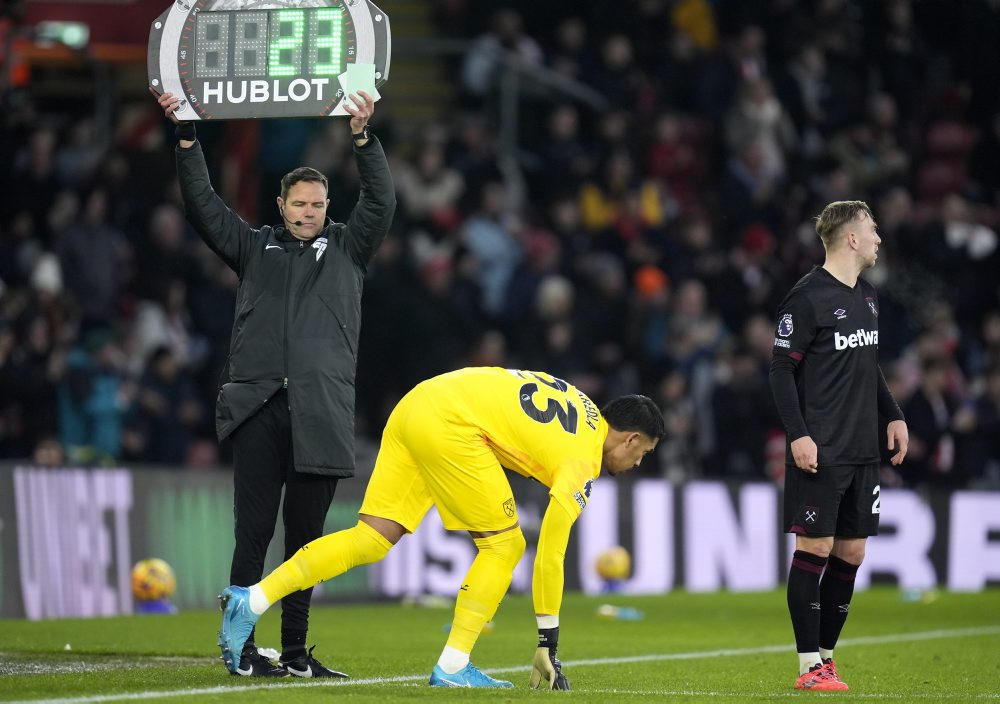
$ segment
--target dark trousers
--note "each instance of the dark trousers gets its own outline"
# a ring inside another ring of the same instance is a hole
[[[284,560],[290,558],[299,548],[322,535],[325,521],[338,481],[335,477],[303,473],[294,470],[287,391],[281,390],[233,433],[235,544],[229,581],[236,586],[250,586],[262,578],[266,552],[274,532],[283,486],[285,491],[283,522],[285,534]],[[301,632],[303,640],[308,626],[308,616],[312,587],[289,595],[282,599],[282,633]]]

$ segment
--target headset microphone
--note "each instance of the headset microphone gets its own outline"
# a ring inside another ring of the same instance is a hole
[[[301,220],[295,221],[291,221],[286,218],[284,214],[284,207],[279,208],[282,217],[286,223],[300,227],[304,224]]]

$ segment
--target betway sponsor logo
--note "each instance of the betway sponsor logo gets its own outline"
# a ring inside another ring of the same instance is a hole
[[[859,328],[855,333],[845,336],[841,335],[839,332],[835,332],[835,350],[841,350],[878,344],[878,330],[870,331]]]

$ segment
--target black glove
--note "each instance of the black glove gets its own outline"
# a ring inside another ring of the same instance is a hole
[[[534,689],[542,688],[558,690],[569,690],[570,686],[566,677],[561,671],[561,662],[557,656],[558,627],[551,629],[539,629],[539,642],[534,658],[529,684]]]
[[[194,123],[190,121],[184,121],[175,125],[175,137],[178,141],[182,140],[189,141],[196,141],[196,131]]]

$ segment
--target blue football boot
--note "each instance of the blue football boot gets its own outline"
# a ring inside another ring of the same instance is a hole
[[[230,586],[219,595],[220,605],[223,612],[221,627],[219,634],[219,646],[222,651],[222,657],[229,672],[235,674],[240,665],[240,661],[244,646],[254,628],[259,616],[252,611],[249,606],[249,589],[245,587]]]
[[[429,678],[429,685],[437,687],[482,688],[513,688],[513,682],[495,679],[483,673],[470,662],[466,667],[454,674],[447,674],[436,664]]]

